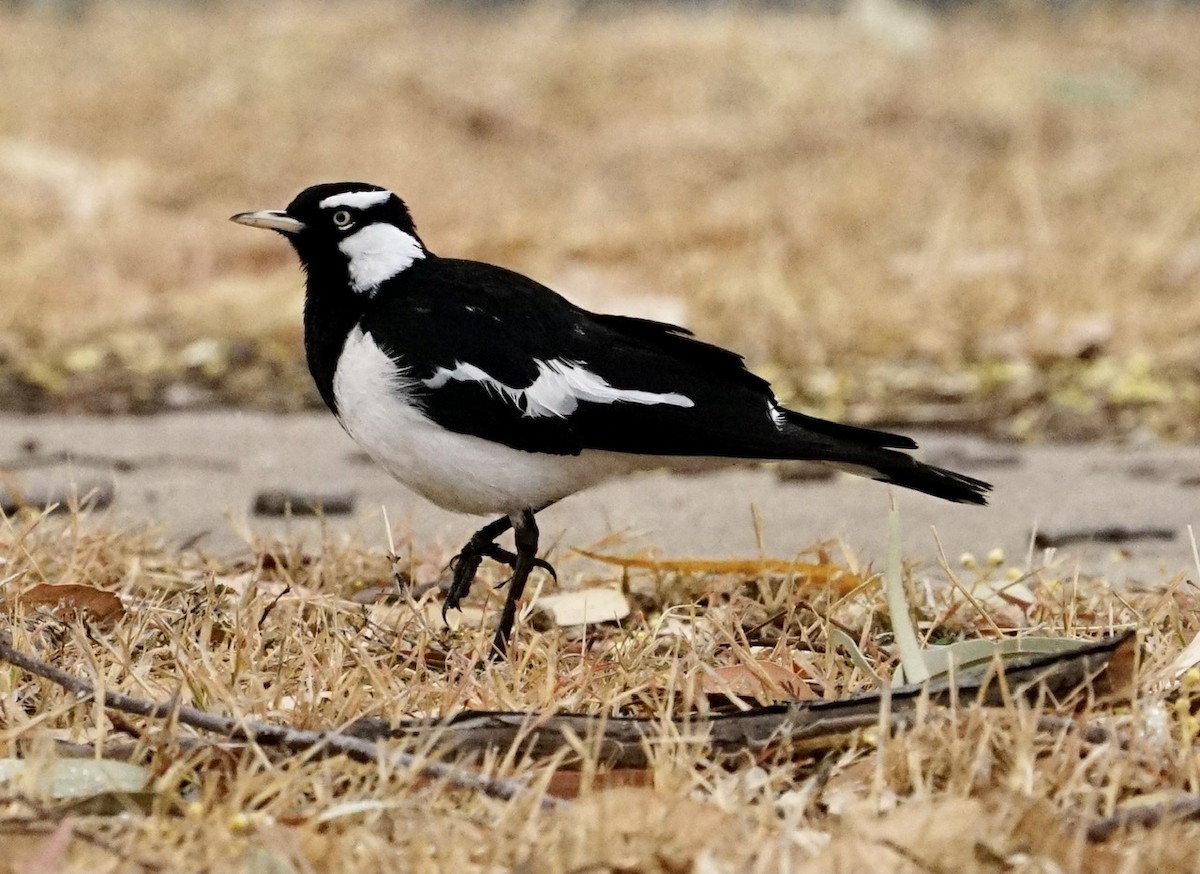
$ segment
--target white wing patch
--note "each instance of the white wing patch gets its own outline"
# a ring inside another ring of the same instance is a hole
[[[343,239],[338,246],[348,259],[348,267],[352,286],[356,292],[372,295],[379,285],[408,268],[416,260],[425,257],[425,251],[413,236],[386,222],[378,222],[366,226]]]
[[[523,508],[543,506],[616,475],[664,465],[670,461],[659,457],[591,450],[576,455],[554,455],[523,451],[478,437],[450,432],[431,421],[420,408],[408,369],[399,366],[375,342],[371,335],[356,327],[350,332],[338,363],[333,386],[339,420],[347,432],[393,477],[440,506],[459,512],[494,515],[520,512]]]
[[[558,359],[537,362],[538,376],[531,385],[523,389],[514,388],[497,380],[475,365],[457,362],[453,369],[441,368],[423,384],[432,389],[443,387],[450,380],[479,382],[500,396],[508,398],[515,405],[523,408],[525,417],[567,417],[576,411],[581,401],[605,404],[624,402],[646,405],[662,404],[687,408],[694,407],[694,401],[679,393],[661,393],[615,388],[600,376],[586,369],[582,364]]]
[[[339,207],[346,207],[360,209],[364,209],[387,202],[392,195],[390,191],[352,191],[329,196],[319,201],[318,207],[324,209]]]

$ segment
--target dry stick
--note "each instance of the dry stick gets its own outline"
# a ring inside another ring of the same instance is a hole
[[[1200,814],[1200,796],[1188,795],[1165,803],[1129,808],[1090,824],[1085,831],[1088,842],[1097,843],[1105,842],[1119,832],[1137,826],[1152,828],[1167,820],[1181,820],[1195,817]]]
[[[442,754],[479,755],[490,749],[506,749],[519,742],[527,755],[537,758],[557,753],[564,746],[564,736],[599,736],[599,753],[605,767],[637,768],[649,765],[646,743],[659,729],[659,720],[635,717],[601,717],[579,714],[556,714],[540,717],[532,726],[530,713],[463,711],[447,720],[415,719],[395,724],[370,716],[351,725],[347,731],[366,738],[423,737],[436,730]],[[674,724],[714,754],[723,755],[787,745],[797,749],[824,749],[836,744],[840,736],[880,725],[881,694],[864,694],[834,701],[802,701],[757,708],[741,713],[691,717]],[[1031,702],[1046,693],[1055,698],[1063,698],[1102,674],[1117,647],[1134,645],[1131,634],[1087,644],[1067,655],[1032,655],[1022,664],[1005,665],[1003,694],[991,664],[959,673],[952,686],[948,679],[935,680],[926,687],[912,686],[891,689],[887,728],[895,729],[910,722],[926,696],[933,705],[944,705],[955,697],[989,706],[1004,706],[1012,689]],[[1058,732],[1068,729],[1081,731],[1086,742],[1107,742],[1110,737],[1066,721],[1039,723],[1039,727]]]
[[[393,726],[383,719],[363,718],[340,732],[302,731],[258,723],[238,721],[190,708],[154,703],[111,692],[104,699],[113,708],[155,717],[177,714],[180,721],[234,738],[302,749],[322,745],[364,761],[376,761],[383,755],[376,743],[389,738],[426,738],[434,731],[441,754],[481,754],[488,750],[523,744],[525,754],[536,758],[556,754],[564,747],[564,737],[600,735],[599,753],[607,767],[647,767],[647,737],[657,730],[657,720],[632,717],[598,717],[579,714],[555,714],[532,721],[532,713],[466,711],[446,720],[415,719]],[[1045,692],[1061,698],[1101,675],[1118,648],[1135,645],[1132,633],[1086,644],[1066,655],[1032,655],[1021,664],[1005,665],[1002,695],[991,664],[958,674],[952,688],[946,679],[891,690],[888,729],[907,724],[923,700],[940,705],[955,697],[970,698],[988,707],[1010,703],[1008,690],[1017,689],[1023,697],[1035,701]],[[829,747],[839,736],[880,724],[880,695],[866,694],[836,701],[804,701],[759,708],[743,713],[694,718],[676,723],[698,742],[720,755],[788,744],[796,749]],[[422,773],[506,799],[529,789],[518,781],[495,779],[470,774],[441,763],[418,765],[413,754],[397,753],[386,759],[398,767],[419,767]],[[13,650],[6,636],[0,634],[0,658],[85,696],[95,695],[92,686],[66,673]],[[557,799],[542,798],[544,808],[559,803]]]
[[[443,762],[419,762],[414,754],[402,751],[386,752],[377,742],[332,731],[293,729],[250,720],[239,720],[186,706],[148,701],[108,690],[104,695],[104,705],[120,711],[155,718],[175,717],[180,723],[234,738],[244,738],[264,746],[277,746],[295,750],[306,750],[321,746],[363,762],[383,761],[393,768],[416,769],[421,776],[444,780],[450,785],[478,791],[491,797],[508,800],[530,792],[528,785],[522,781],[470,773]],[[0,659],[63,687],[82,699],[94,698],[96,694],[92,684],[75,676],[15,649],[8,634],[0,634]],[[539,804],[544,808],[553,808],[570,802],[543,794]]]

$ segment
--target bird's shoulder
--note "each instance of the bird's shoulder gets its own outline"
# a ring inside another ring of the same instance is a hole
[[[575,307],[559,294],[531,278],[513,270],[481,261],[432,257],[420,260],[385,283],[375,298],[376,307],[383,310],[421,313],[452,312],[460,314],[462,310],[492,319],[504,319],[571,315]]]
[[[364,317],[362,325],[384,345],[405,352],[410,361],[426,360],[437,367],[454,361],[494,367],[493,375],[524,379],[537,377],[536,361],[565,360],[581,362],[621,378],[624,372],[666,367],[685,373],[722,374],[761,389],[767,385],[745,369],[741,355],[695,338],[690,330],[678,325],[641,318],[591,312],[576,305],[552,289],[516,271],[483,262],[462,259],[432,258],[417,263],[383,286]]]
[[[552,290],[515,271],[482,262],[456,259],[430,258],[418,262],[382,286],[363,315],[361,325],[388,351],[423,373],[460,362],[483,367],[498,378],[519,383],[537,376],[535,360],[557,355],[562,345],[579,336],[583,313]]]
[[[513,271],[479,262],[440,259],[412,267],[380,289],[360,325],[406,375],[412,400],[443,427],[530,451],[573,454],[589,448],[656,454],[711,454],[722,447],[725,431],[754,427],[775,431],[767,412],[773,397],[766,382],[746,369],[738,354],[701,341],[681,326],[632,317],[592,313],[575,305],[547,287]]]

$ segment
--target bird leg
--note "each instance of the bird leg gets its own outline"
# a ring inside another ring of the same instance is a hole
[[[494,556],[495,539],[509,529],[513,524],[510,516],[503,516],[486,525],[474,534],[460,552],[450,562],[453,578],[444,603],[442,613],[444,619],[448,610],[459,608],[461,600],[468,594],[482,559],[489,556]],[[514,555],[512,564],[516,565]]]
[[[497,662],[505,657],[508,643],[515,621],[517,606],[530,573],[538,562],[536,555],[539,533],[532,509],[526,509],[511,517],[516,550],[510,586],[497,630],[493,639],[491,659]]]
[[[474,534],[458,555],[451,559],[450,566],[453,576],[443,607],[443,619],[449,609],[458,609],[461,601],[468,594],[482,559],[486,557],[513,568],[515,573],[519,555],[498,545],[494,540],[513,525],[512,519],[506,515],[488,524]],[[556,570],[545,560],[534,557],[533,566],[545,570],[557,581]],[[498,584],[498,588],[511,581],[512,577]],[[534,546],[536,550],[536,525]]]

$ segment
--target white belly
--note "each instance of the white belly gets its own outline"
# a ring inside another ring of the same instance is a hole
[[[411,401],[408,378],[375,343],[357,327],[349,335],[334,378],[333,388],[341,424],[363,449],[396,479],[442,508],[473,514],[511,514],[527,508],[537,509],[612,476],[658,466],[663,461],[654,457],[588,450],[578,456],[564,456],[521,451],[477,437],[450,432],[437,426]]]

